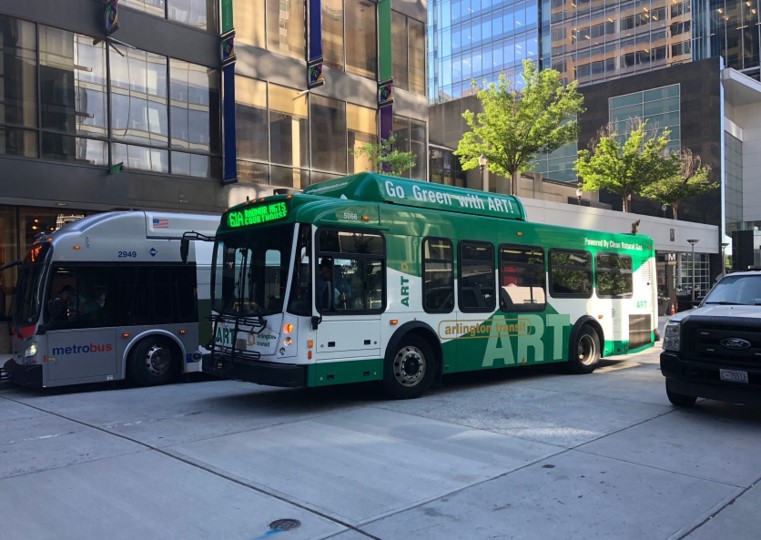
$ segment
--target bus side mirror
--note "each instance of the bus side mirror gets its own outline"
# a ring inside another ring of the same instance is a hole
[[[181,238],[180,252],[181,260],[183,263],[187,263],[189,250],[189,239],[185,238]]]

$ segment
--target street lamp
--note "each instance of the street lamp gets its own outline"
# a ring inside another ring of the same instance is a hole
[[[482,180],[482,190],[486,192],[490,191],[489,190],[488,179],[488,160],[486,156],[482,153],[478,159],[479,167],[481,172]]]
[[[692,301],[694,304],[695,298],[695,286],[696,282],[695,277],[695,245],[700,239],[689,239],[687,240],[691,245],[692,252],[691,259],[691,264],[692,270],[691,268],[692,278],[692,288],[691,293]]]

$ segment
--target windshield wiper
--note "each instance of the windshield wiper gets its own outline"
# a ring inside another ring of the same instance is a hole
[[[704,305],[750,305],[743,303],[739,302],[723,301],[711,301],[709,302],[704,302]]]

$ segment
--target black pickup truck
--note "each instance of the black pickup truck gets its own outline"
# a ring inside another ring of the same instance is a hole
[[[754,270],[727,274],[719,281],[696,308],[678,313],[670,318],[664,330],[660,360],[661,373],[666,377],[666,393],[671,403],[677,406],[692,406],[698,397],[761,406],[761,271]]]

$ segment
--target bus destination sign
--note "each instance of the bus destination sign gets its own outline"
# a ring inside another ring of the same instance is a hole
[[[229,211],[227,218],[227,224],[230,229],[261,224],[285,218],[288,212],[287,206],[285,202],[280,201],[236,210]]]

